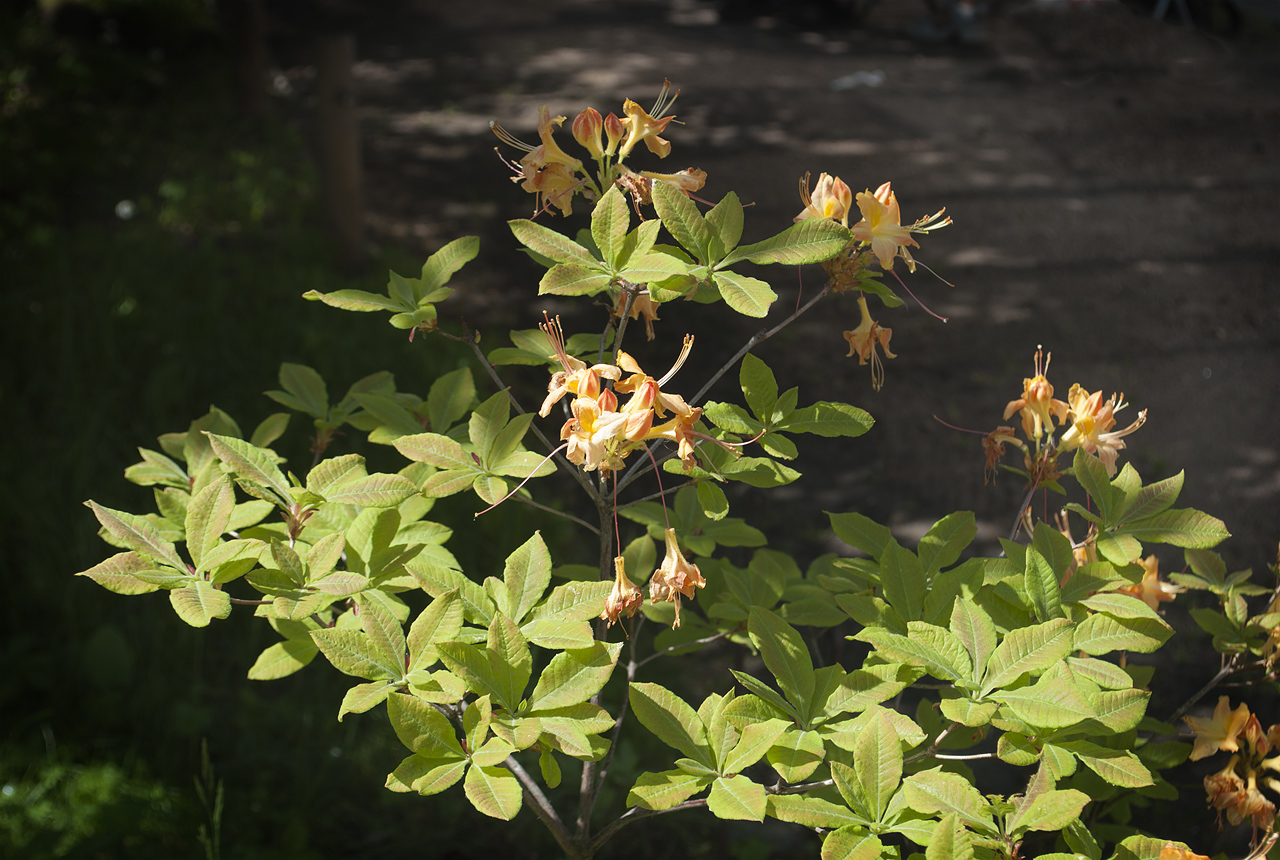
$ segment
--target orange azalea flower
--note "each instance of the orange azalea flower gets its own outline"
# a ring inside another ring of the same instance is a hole
[[[1069,409],[1068,404],[1053,398],[1054,389],[1045,376],[1051,359],[1051,352],[1042,364],[1043,352],[1038,348],[1035,357],[1036,376],[1030,379],[1024,378],[1024,391],[1022,397],[1007,404],[1003,417],[1006,421],[1016,412],[1021,412],[1023,430],[1029,440],[1038,440],[1043,433],[1051,432],[1055,417],[1059,423],[1066,419]]]
[[[615,583],[612,590],[605,603],[605,608],[599,617],[608,622],[607,626],[612,626],[622,614],[629,618],[633,616],[639,608],[643,601],[642,592],[627,577],[624,568],[624,558],[618,555],[615,559]]]
[[[1157,860],[1211,860],[1208,856],[1196,854],[1188,848],[1172,841],[1167,841],[1162,848]]]
[[[852,191],[843,181],[824,172],[820,176],[811,195],[808,188],[810,176],[807,172],[800,182],[800,195],[805,209],[792,220],[796,222],[814,218],[829,218],[836,221],[847,227],[849,211],[852,207]]]
[[[1139,562],[1145,569],[1143,578],[1140,582],[1119,590],[1119,593],[1134,596],[1140,599],[1154,611],[1158,609],[1160,603],[1172,601],[1178,593],[1185,591],[1182,587],[1159,579],[1159,563],[1156,555],[1151,555]]]
[[[670,152],[671,146],[670,142],[660,137],[674,117],[660,115],[673,104],[679,93],[670,94],[670,80],[665,80],[651,113],[647,113],[636,103],[628,98],[624,102],[623,111],[626,118],[621,122],[626,129],[627,135],[620,148],[618,157],[620,162],[628,156],[636,144],[643,141],[651,152],[664,159]]]
[[[1111,431],[1116,424],[1115,413],[1127,406],[1121,392],[1103,403],[1101,390],[1091,394],[1078,384],[1074,384],[1068,395],[1071,427],[1063,436],[1060,448],[1065,452],[1082,446],[1087,452],[1096,455],[1106,468],[1109,476],[1115,477],[1118,452],[1126,447],[1122,438],[1139,429],[1146,420],[1146,410],[1141,411],[1135,421],[1123,430]]]
[[[882,327],[871,318],[864,296],[859,296],[858,303],[862,316],[861,324],[854,330],[842,333],[850,347],[847,357],[851,357],[856,353],[860,360],[860,365],[871,363],[873,388],[876,392],[882,387],[884,374],[883,365],[876,350],[877,345],[882,349],[886,358],[897,357],[889,349],[891,329]]]
[[[895,257],[902,256],[911,272],[915,272],[915,263],[908,250],[908,246],[920,247],[911,236],[912,228],[902,226],[900,222],[900,210],[890,183],[886,182],[873,194],[867,190],[856,195],[856,201],[863,217],[852,229],[854,238],[871,245],[872,250],[884,269],[892,269]]]
[[[1230,709],[1228,696],[1221,696],[1210,720],[1189,716],[1183,718],[1195,733],[1194,747],[1190,756],[1190,760],[1199,760],[1220,750],[1234,752],[1239,750],[1238,737],[1248,722],[1250,715],[1247,705],[1242,704],[1233,711]]]
[[[567,354],[564,343],[563,335],[558,316],[555,321],[548,319],[539,326],[553,345],[554,355],[560,362],[563,369],[554,373],[548,387],[548,394],[539,411],[540,417],[546,417],[554,404],[567,394],[574,394],[591,399],[597,397],[601,392],[600,376],[616,381],[620,376],[620,371],[612,365],[599,364],[588,367],[584,362]]]
[[[674,185],[687,196],[701,189],[705,184],[707,173],[701,169],[692,167],[670,174],[665,174],[649,171],[642,171],[641,175],[651,181],[662,181]]]
[[[661,565],[650,580],[650,597],[653,604],[662,601],[673,602],[675,606],[675,618],[672,629],[680,627],[680,597],[693,598],[696,589],[705,587],[706,583],[697,566],[688,562],[680,551],[674,529],[668,528],[665,532],[666,555]]]
[[[631,375],[614,386],[616,392],[632,393],[632,397],[623,410],[631,412],[653,409],[657,417],[662,418],[668,411],[687,416],[691,409],[681,396],[664,393],[661,389],[672,379],[688,358],[694,339],[692,335],[686,335],[683,341],[681,353],[669,371],[659,381],[645,374],[633,357],[623,351],[618,352],[618,367]]]

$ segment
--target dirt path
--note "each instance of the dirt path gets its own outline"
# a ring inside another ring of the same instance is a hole
[[[1280,245],[1275,215],[1280,198],[1280,43],[1274,29],[1225,43],[1136,16],[1118,3],[1007,4],[981,48],[920,44],[904,36],[925,6],[906,0],[880,3],[861,29],[806,34],[779,23],[717,24],[714,5],[695,1],[530,3],[399,4],[365,20],[358,37],[371,223],[380,234],[433,249],[459,234],[480,233],[483,254],[467,280],[467,312],[491,330],[526,326],[559,304],[536,297],[538,270],[517,256],[503,220],[528,215],[530,200],[507,182],[486,126],[491,117],[527,135],[541,103],[572,117],[585,104],[616,111],[626,95],[648,105],[665,75],[682,89],[669,169],[696,165],[710,174],[704,195],[715,201],[731,188],[750,201],[746,241],[778,231],[800,209],[795,182],[805,171],[836,173],[858,190],[892,180],[907,219],[947,207],[955,225],[924,239],[918,256],[956,286],[952,290],[922,271],[907,284],[950,323],[942,325],[915,306],[879,315],[894,330],[886,387],[876,395],[839,334],[858,322],[853,298],[838,298],[759,350],[785,385],[800,384],[802,399],[850,399],[882,422],[863,440],[823,446],[796,463],[807,478],[776,494],[736,496],[734,510],[822,551],[823,510],[864,510],[909,536],[956,507],[977,511],[987,539],[1006,532],[1023,488],[1013,475],[983,488],[981,446],[931,419],[989,431],[1020,389],[1038,343],[1054,353],[1050,377],[1064,396],[1071,383],[1121,392],[1150,418],[1125,452],[1147,480],[1187,470],[1183,504],[1221,515],[1238,538],[1224,548],[1234,568],[1273,561],[1280,524],[1280,447],[1275,429],[1280,391]],[[759,325],[719,326],[699,305],[664,309],[659,338],[696,331],[703,356],[726,354]],[[797,301],[795,275],[773,272],[780,316]],[[832,82],[859,72],[880,84],[840,88]],[[804,289],[818,290],[821,272],[813,268]],[[712,397],[736,397],[724,383]],[[1183,564],[1171,550],[1166,567]]]

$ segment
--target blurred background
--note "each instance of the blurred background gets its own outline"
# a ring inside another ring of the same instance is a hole
[[[467,358],[437,338],[406,339],[373,315],[347,314],[299,299],[308,290],[383,289],[388,268],[411,275],[431,252],[461,235],[481,236],[481,256],[461,272],[441,317],[467,320],[498,346],[509,328],[531,328],[547,309],[573,330],[599,330],[603,311],[536,297],[539,268],[518,251],[504,222],[534,208],[494,155],[490,119],[530,140],[541,103],[570,117],[589,104],[607,114],[628,97],[648,106],[666,77],[681,89],[671,158],[648,169],[704,168],[709,201],[733,189],[749,204],[745,242],[778,233],[801,208],[795,185],[805,172],[839,174],[856,192],[891,179],[908,221],[945,207],[956,223],[921,240],[923,269],[906,283],[946,324],[912,305],[875,315],[894,331],[884,390],[876,393],[839,334],[859,321],[852,296],[835,299],[756,351],[803,400],[848,400],[869,410],[880,425],[861,440],[820,440],[794,465],[807,476],[780,491],[731,491],[733,510],[802,562],[838,550],[822,511],[857,510],[890,525],[909,546],[947,511],[975,510],[984,551],[1008,530],[1024,489],[1011,474],[984,488],[981,445],[933,420],[989,432],[1021,390],[1038,344],[1054,354],[1049,376],[1063,396],[1072,383],[1124,393],[1149,419],[1123,456],[1149,481],[1188,470],[1180,503],[1221,517],[1236,537],[1220,548],[1231,570],[1251,567],[1268,586],[1280,524],[1280,241],[1274,223],[1280,196],[1280,4],[1263,0],[1140,2],[1057,0],[630,0],[292,2],[285,0],[10,0],[0,6],[0,335],[9,354],[0,369],[10,439],[0,460],[4,634],[0,634],[0,855],[16,857],[470,857],[487,850],[553,858],[555,847],[527,812],[509,828],[492,826],[454,793],[426,800],[380,787],[404,752],[381,715],[334,719],[347,679],[320,664],[278,683],[248,682],[245,671],[275,634],[243,612],[200,632],[182,624],[159,595],[125,600],[73,575],[110,555],[82,501],[148,512],[151,492],[121,479],[136,451],[219,406],[249,430],[279,406],[264,397],[284,360],[316,367],[336,398],[355,380],[383,368],[416,393]],[[817,856],[817,838],[791,827],[743,827],[691,813],[651,819],[608,848],[607,857]],[[642,364],[669,365],[676,336],[695,332],[699,346],[681,378],[692,389],[761,325],[691,305],[664,307],[654,345],[634,344]],[[543,520],[504,507],[449,544],[470,574],[482,579]],[[1235,845],[1204,810],[1198,774],[1187,774],[1178,826],[1200,852]],[[1217,669],[1213,655],[1173,640],[1160,673],[1194,690]],[[823,284],[814,266],[802,273],[761,270],[780,295],[775,319]],[[647,748],[639,731],[637,754],[619,762],[604,808],[618,808]],[[297,415],[280,453],[305,463],[307,423]],[[474,506],[441,503],[432,518],[468,525]],[[1176,686],[1159,690],[1150,711],[1163,717],[1180,701]],[[396,458],[344,438],[378,468],[397,469]],[[1167,610],[1175,629],[1193,631],[1186,597]],[[511,379],[535,392],[546,380],[517,370]],[[709,396],[735,400],[732,375]],[[719,669],[737,653],[708,655]],[[587,225],[584,205],[567,226]]]

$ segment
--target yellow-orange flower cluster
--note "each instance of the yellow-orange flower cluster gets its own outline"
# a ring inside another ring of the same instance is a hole
[[[1124,438],[1139,429],[1147,419],[1145,410],[1141,411],[1135,421],[1123,429],[1115,430],[1115,413],[1127,406],[1123,394],[1114,394],[1104,402],[1101,391],[1091,393],[1078,384],[1072,386],[1065,402],[1054,397],[1055,389],[1046,376],[1051,358],[1038,349],[1035,356],[1035,376],[1024,379],[1022,396],[1008,403],[1002,416],[1005,421],[1019,414],[1025,441],[1018,439],[1012,427],[1002,426],[986,436],[983,442],[987,460],[986,475],[990,479],[1006,444],[1016,444],[1023,452],[1027,471],[1034,483],[1044,483],[1058,478],[1057,458],[1080,448],[1097,457],[1112,478],[1116,474],[1118,453],[1126,447]]]
[[[1260,784],[1280,794],[1280,780],[1264,775],[1264,771],[1280,771],[1280,755],[1267,758],[1280,741],[1280,725],[1274,725],[1264,733],[1257,718],[1243,703],[1234,710],[1230,708],[1228,696],[1221,696],[1211,719],[1203,719],[1190,716],[1183,718],[1195,733],[1195,744],[1190,757],[1195,761],[1221,751],[1233,753],[1226,767],[1204,779],[1208,803],[1221,815],[1225,812],[1228,821],[1235,826],[1250,819],[1255,829],[1269,827],[1276,816],[1276,805],[1261,792]]]
[[[582,161],[565,153],[554,139],[552,132],[566,120],[565,116],[552,117],[547,106],[540,107],[537,131],[541,143],[536,146],[521,141],[495,122],[490,123],[491,129],[502,142],[525,153],[518,161],[508,162],[516,175],[512,178],[524,190],[536,195],[538,212],[555,208],[565,215],[571,214],[573,198],[580,193],[589,200],[598,199],[609,186],[617,183],[632,195],[637,206],[650,203],[649,193],[654,182],[669,182],[687,195],[699,190],[705,182],[706,173],[693,167],[674,173],[635,172],[621,164],[640,143],[661,159],[670,155],[671,143],[661,136],[675,119],[668,111],[678,95],[665,80],[653,109],[647,111],[629,98],[624,101],[621,119],[613,112],[604,117],[593,107],[587,107],[576,116],[570,126],[572,138],[595,160],[597,171],[594,176],[585,168]]]
[[[696,464],[695,449],[700,434],[694,429],[703,411],[688,405],[682,397],[662,390],[687,359],[693,343],[693,336],[686,336],[680,355],[671,369],[660,380],[646,374],[629,354],[619,351],[617,365],[599,365],[589,366],[567,354],[559,322],[549,320],[540,326],[553,344],[555,355],[563,369],[554,373],[539,414],[546,417],[555,403],[568,394],[576,395],[570,406],[571,417],[562,427],[560,438],[566,442],[566,458],[586,470],[617,471],[630,453],[650,440],[663,439],[675,442],[682,462],[689,468]],[[612,389],[602,387],[601,378],[616,381]],[[619,402],[618,393],[631,395],[624,405]],[[660,424],[655,423],[669,415],[670,419]]]

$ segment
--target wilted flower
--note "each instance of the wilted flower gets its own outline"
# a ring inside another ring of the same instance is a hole
[[[607,621],[610,627],[623,615],[629,618],[633,616],[643,602],[643,596],[639,588],[634,585],[627,577],[624,568],[624,559],[621,555],[615,558],[615,582],[612,590],[605,603],[605,608],[599,617]]]
[[[675,606],[675,617],[673,628],[680,628],[680,597],[693,598],[696,589],[705,587],[706,583],[697,566],[688,562],[680,551],[674,529],[668,528],[665,532],[666,555],[661,565],[650,580],[650,598],[653,603],[664,601],[673,602]]]
[[[1020,447],[1024,447],[1017,438],[1012,427],[1000,426],[982,438],[986,457],[986,465],[984,471],[984,485],[990,482],[996,472],[996,467],[1000,459],[1005,454],[1005,445],[1011,443]]]
[[[880,326],[871,316],[864,296],[859,296],[858,303],[862,317],[861,323],[855,330],[845,331],[843,335],[850,347],[847,358],[857,354],[860,360],[860,365],[871,363],[873,389],[877,391],[882,387],[884,374],[883,365],[876,350],[877,345],[882,349],[886,358],[897,357],[889,349],[891,329]]]
[[[657,312],[660,304],[653,301],[650,292],[646,289],[640,291],[633,299],[629,315],[630,319],[634,320],[644,317],[647,340],[651,341],[655,338],[653,323],[659,319]],[[620,317],[626,309],[627,293],[620,292],[614,312],[615,316]]]
[[[565,346],[558,316],[555,321],[548,319],[539,325],[554,347],[554,356],[559,360],[563,370],[554,373],[548,387],[548,393],[539,411],[539,416],[546,417],[554,404],[568,393],[588,398],[596,398],[601,392],[600,376],[616,381],[620,376],[620,371],[613,365],[599,364],[588,367],[585,362],[568,355]]]

